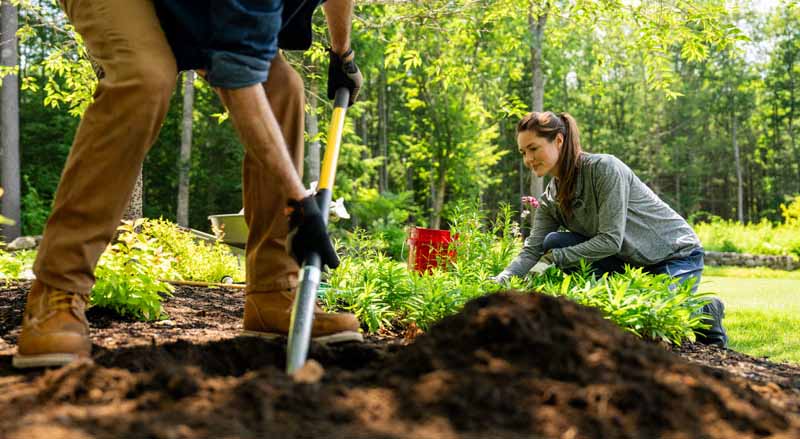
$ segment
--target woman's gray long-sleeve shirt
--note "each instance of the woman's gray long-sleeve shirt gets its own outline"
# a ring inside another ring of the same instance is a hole
[[[688,223],[639,179],[627,165],[612,155],[583,153],[572,205],[573,215],[567,220],[558,204],[556,180],[551,180],[540,200],[540,207],[536,209],[532,233],[526,240],[523,249],[502,274],[519,276],[524,275],[533,267],[542,255],[542,245],[546,235],[562,227],[590,238],[580,245],[552,250],[553,261],[562,268],[576,267],[581,259],[592,262],[614,255],[631,265],[642,266],[652,265],[669,259],[687,256],[694,250],[701,247],[699,239]]]

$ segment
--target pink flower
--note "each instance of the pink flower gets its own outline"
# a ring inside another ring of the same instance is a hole
[[[532,208],[539,208],[540,204],[537,198],[533,196],[524,196],[520,198],[523,205],[529,206]]]

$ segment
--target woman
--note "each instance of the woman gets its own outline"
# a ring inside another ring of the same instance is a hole
[[[517,143],[525,165],[540,177],[547,175],[553,177],[539,200],[540,205],[535,211],[533,229],[521,252],[494,280],[504,283],[509,277],[525,275],[538,262],[554,264],[566,271],[576,269],[581,259],[591,263],[597,273],[622,271],[625,264],[642,267],[653,274],[666,273],[682,282],[695,278],[692,290],[696,291],[702,274],[704,253],[698,237],[687,222],[664,202],[638,178],[628,166],[612,155],[582,152],[576,120],[568,113],[534,112],[525,116],[517,125]],[[722,325],[724,306],[717,298],[701,310],[709,316],[710,329],[698,332],[698,341],[723,347],[727,346],[727,336]],[[563,227],[567,232],[558,232]]]

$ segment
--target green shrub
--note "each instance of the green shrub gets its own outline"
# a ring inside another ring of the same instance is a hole
[[[721,246],[719,251],[725,252],[740,253],[741,251],[735,244],[728,239],[724,239]]]
[[[28,175],[24,175],[24,183],[27,190],[21,200],[21,233],[26,236],[37,235],[41,234],[50,213],[50,207],[49,202],[41,197],[35,187],[30,183]]]
[[[9,252],[1,248],[0,249],[0,278],[11,279],[19,279],[23,272],[31,270],[37,252],[30,250],[24,250],[13,252]]]
[[[695,224],[693,227],[700,239],[702,244],[706,250],[771,255],[791,255],[800,256],[800,222],[791,222],[783,224],[774,225],[765,219],[758,223],[745,224],[716,218],[710,222]]]
[[[245,276],[243,267],[240,268],[239,259],[231,253],[229,246],[220,242],[211,242],[200,240],[175,224],[163,219],[147,219],[141,223],[141,233],[153,238],[167,251],[173,255],[175,260],[174,269],[178,277],[174,280],[188,280],[208,282],[220,282],[228,275],[237,282],[244,281]]]
[[[788,205],[782,204],[780,206],[782,216],[784,219],[785,224],[792,225],[796,225],[800,224],[800,195],[796,195]]]
[[[525,286],[535,291],[556,296],[564,296],[578,303],[601,310],[605,317],[626,330],[646,339],[670,343],[679,344],[684,340],[694,340],[694,329],[707,328],[699,311],[707,302],[707,294],[691,293],[695,279],[680,284],[665,274],[654,275],[645,273],[642,268],[627,267],[624,273],[603,276],[599,278],[589,273],[589,267],[585,264],[582,271],[568,275],[555,268],[550,268],[541,275],[529,278]]]
[[[488,224],[477,209],[462,206],[454,211],[451,232],[459,238],[452,244],[457,253],[454,261],[425,275],[407,269],[405,263],[395,261],[372,242],[374,238],[364,232],[348,237],[357,250],[343,256],[341,266],[329,274],[328,282],[321,295],[326,308],[349,310],[354,313],[370,332],[406,326],[412,324],[424,329],[445,316],[458,312],[467,301],[485,294],[510,288],[567,297],[579,303],[600,309],[606,317],[627,330],[645,338],[673,343],[695,337],[692,330],[703,326],[696,312],[705,302],[705,296],[691,293],[690,285],[673,286],[674,281],[665,275],[653,276],[631,268],[622,274],[597,278],[586,270],[569,276],[553,268],[541,275],[524,278],[513,278],[507,286],[496,285],[489,277],[497,274],[516,256],[521,246],[517,225],[512,220],[514,213],[508,206],[503,207],[494,221]]]
[[[383,250],[392,257],[398,260],[402,260],[405,247],[406,235],[406,224],[410,216],[418,214],[418,210],[413,202],[413,193],[409,191],[397,194],[390,192],[379,193],[375,188],[361,188],[357,194],[351,210],[360,227],[366,230],[384,243]]]
[[[173,268],[175,261],[174,257],[163,249],[155,239],[142,233],[138,233],[134,230],[143,224],[145,220],[124,224],[118,228],[120,233],[116,242],[110,245],[101,257],[95,272],[96,282],[91,294],[91,304],[95,306],[109,308],[122,315],[130,315],[141,320],[153,320],[167,318],[161,307],[162,295],[170,296],[174,288],[162,279],[175,279],[177,274]]]

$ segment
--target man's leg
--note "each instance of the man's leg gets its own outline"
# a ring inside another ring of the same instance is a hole
[[[93,271],[98,260],[113,235],[128,202],[144,156],[154,141],[165,116],[177,73],[173,55],[164,36],[150,0],[66,0],[63,5],[71,21],[83,38],[88,50],[105,72],[105,76],[99,83],[92,103],[85,113],[79,126],[56,193],[53,210],[47,224],[34,267],[37,278],[29,295],[15,363],[22,367],[63,364],[79,356],[89,356],[88,325],[83,314],[83,308],[94,283]]]
[[[278,189],[281,185],[276,176],[268,173],[254,156],[252,149],[247,148],[243,166],[243,200],[249,233],[246,249],[247,298],[245,307],[244,328],[247,333],[254,335],[285,335],[288,330],[292,302],[297,285],[298,265],[286,250],[286,237],[288,233],[288,221],[283,212],[287,204],[287,196]],[[265,87],[270,106],[279,124],[298,174],[302,175],[303,166],[305,101],[304,88],[301,77],[279,53],[273,60]],[[316,309],[312,335],[319,340],[335,341],[360,340],[358,322],[352,314],[328,314]]]
[[[287,196],[275,188],[281,187],[275,176],[267,173],[259,163],[252,151],[246,151],[243,166],[243,202],[249,234],[246,250],[246,274],[248,291],[268,291],[284,289],[296,289],[297,282],[298,265],[286,251],[286,237],[288,233],[288,222],[283,212],[287,205]],[[265,87],[270,106],[279,124],[286,144],[298,175],[302,176],[303,171],[305,98],[303,82],[300,76],[288,63],[282,55],[278,54],[273,60]]]

